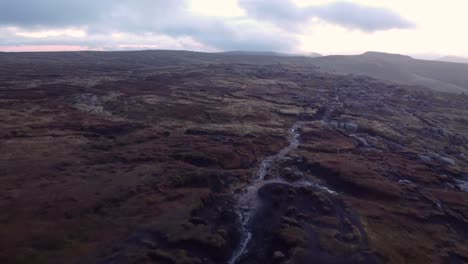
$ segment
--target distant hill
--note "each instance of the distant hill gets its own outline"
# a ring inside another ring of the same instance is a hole
[[[468,64],[468,58],[461,57],[455,56],[444,56],[446,57],[439,58],[438,61],[452,62],[457,63],[463,63]]]
[[[442,91],[459,93],[468,91],[468,64],[437,61],[420,60],[404,55],[370,52],[359,55],[340,55],[317,57],[296,55],[292,56],[273,52],[256,52],[236,51],[217,53],[208,53],[185,51],[163,50],[149,50],[145,51],[129,51],[107,52],[95,51],[73,52],[48,52],[0,53],[0,78],[18,78],[14,76],[37,75],[81,75],[85,76],[94,71],[106,72],[115,71],[127,72],[142,69],[148,70],[163,67],[176,67],[193,64],[244,64],[263,65],[280,64],[314,68],[319,67],[322,71],[340,74],[352,74],[365,75],[375,78],[405,84],[423,86]]]
[[[451,92],[468,92],[468,65],[448,62],[421,60],[415,59],[409,56],[376,52],[367,52],[360,55],[342,55],[326,56],[312,59],[313,63],[320,67],[323,71],[333,72],[341,74],[354,74],[365,75],[384,80],[405,84],[426,86],[435,90]]]
[[[283,64],[315,67],[310,57],[298,56],[284,56],[272,55],[268,52],[262,53],[239,52],[208,53],[177,50],[144,50],[140,51],[88,51],[66,52],[10,52],[0,53],[0,76],[30,75],[46,75],[51,74],[72,75],[76,76],[78,74],[86,75],[93,71],[113,71],[117,70],[128,71],[144,68],[148,69],[156,67],[167,67],[180,66],[192,64],[215,64],[219,63],[264,65],[277,64]],[[32,63],[36,67],[31,67]]]
[[[228,51],[226,52],[221,52],[218,54],[229,55],[249,55],[270,56],[291,57],[319,57],[323,56],[321,54],[312,52],[304,54],[285,53],[281,53],[268,51],[263,52],[259,51]]]
[[[311,52],[307,54],[307,56],[312,57],[322,57],[323,55],[318,53],[312,52]]]

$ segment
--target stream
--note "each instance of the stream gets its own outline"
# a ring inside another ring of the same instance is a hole
[[[303,125],[303,122],[296,122],[289,130],[288,145],[275,154],[267,157],[260,163],[258,170],[254,173],[252,182],[247,186],[245,191],[240,194],[237,199],[238,201],[236,210],[241,223],[241,232],[242,232],[240,244],[231,258],[228,262],[230,264],[234,264],[243,256],[252,237],[252,230],[249,229],[249,222],[256,212],[260,205],[258,194],[258,190],[264,186],[271,183],[280,183],[296,187],[309,186],[315,187],[331,194],[335,194],[335,192],[323,186],[304,180],[292,183],[286,181],[280,178],[274,178],[266,180],[265,177],[268,173],[270,169],[275,163],[288,155],[289,152],[296,149],[300,143],[300,130]]]

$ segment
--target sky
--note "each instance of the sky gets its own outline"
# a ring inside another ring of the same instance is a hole
[[[289,53],[354,54],[373,51],[408,54],[418,57],[434,57],[447,55],[468,56],[468,37],[466,33],[468,0],[351,0],[345,1],[323,0],[99,0],[0,0],[0,51],[121,50],[154,49],[177,49],[213,52],[232,50],[259,51],[272,51]]]

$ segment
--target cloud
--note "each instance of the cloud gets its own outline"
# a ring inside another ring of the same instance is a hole
[[[298,7],[293,3],[288,0],[239,0],[239,5],[246,10],[248,16],[255,18],[260,20],[269,21],[286,28],[291,27],[295,27],[301,24],[307,22],[304,20],[308,19],[307,15],[304,10]]]
[[[201,16],[190,12],[188,2],[184,0],[137,0],[133,1],[115,0],[17,0],[13,1],[5,0],[0,0],[0,27],[16,28],[16,34],[0,37],[0,46],[11,45],[53,44],[60,45],[89,45],[95,47],[101,45],[118,47],[123,46],[128,47],[142,45],[165,48],[193,48],[193,45],[179,45],[182,39],[191,39],[195,42],[204,44],[196,46],[206,49],[235,50],[291,50],[297,43],[297,39],[286,33],[280,32],[283,36],[279,38],[277,29],[266,32],[261,22],[253,21],[248,18],[225,18]],[[114,40],[108,35],[119,33],[131,37]],[[144,43],[134,43],[133,39],[138,39]],[[155,35],[161,36],[155,39]]]
[[[368,32],[393,29],[405,29],[415,27],[415,24],[407,20],[391,10],[383,8],[361,5],[350,2],[339,1],[321,5],[312,6],[301,8],[297,6],[292,2],[288,0],[240,0],[240,4],[246,11],[248,15],[259,19],[266,20],[285,28],[293,29],[305,24],[313,18],[318,18],[327,22],[351,29],[356,29]]]
[[[75,25],[82,25],[91,21],[95,21],[99,18],[101,11],[104,11],[106,6],[109,2],[108,0],[96,1],[87,0],[77,1],[47,0],[36,0],[32,1],[28,0],[17,0],[13,1],[5,0],[0,0],[0,23],[6,25],[33,26],[52,26],[57,27]]]
[[[182,49],[223,50],[251,50],[292,51],[299,43],[297,26],[315,17],[349,28],[356,28],[367,31],[409,27],[411,24],[389,10],[362,6],[344,2],[339,2],[326,5],[300,8],[287,0],[239,0],[240,7],[246,10],[247,15],[239,17],[220,17],[204,16],[190,11],[189,0],[136,0],[130,1],[120,0],[0,0],[0,29],[9,33],[0,35],[0,46],[15,45],[76,45],[94,48],[118,49],[118,47],[136,47],[140,46]],[[127,37],[115,38],[116,33]]]
[[[136,0],[132,1],[120,0],[13,0],[0,0],[0,24],[4,25],[35,26],[50,26],[54,27],[71,26],[81,26],[103,24],[103,25],[115,23],[119,21],[112,21],[109,19],[123,19],[127,22],[144,19],[164,21],[164,19],[175,18],[183,12],[187,5],[185,0],[173,0],[169,1],[159,0]]]
[[[351,3],[352,2],[336,2],[327,5],[307,8],[303,11],[312,16],[316,16],[326,21],[349,28],[362,30],[368,32],[393,29],[403,29],[414,28],[416,25],[398,14],[390,10],[384,8],[364,6]]]

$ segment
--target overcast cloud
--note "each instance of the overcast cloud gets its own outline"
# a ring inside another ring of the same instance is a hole
[[[309,20],[315,17],[334,24],[348,28],[370,32],[381,30],[396,29],[405,29],[417,26],[393,11],[383,8],[373,7],[360,5],[350,2],[334,2],[326,4],[301,8],[297,6],[292,2],[288,0],[239,0],[241,7],[244,7],[249,15],[257,19],[266,20],[285,28],[296,28],[302,24],[306,24]]]
[[[238,6],[246,12],[244,16],[224,17],[207,16],[191,12],[189,8],[190,0],[136,0],[130,1],[116,0],[0,0],[0,46],[36,45],[65,45],[84,46],[94,49],[118,49],[122,47],[145,47],[208,50],[255,50],[294,51],[299,44],[301,31],[319,20],[345,28],[368,33],[393,29],[402,29],[415,28],[415,24],[389,9],[356,4],[351,2],[336,2],[300,7],[287,0],[238,0]]]

